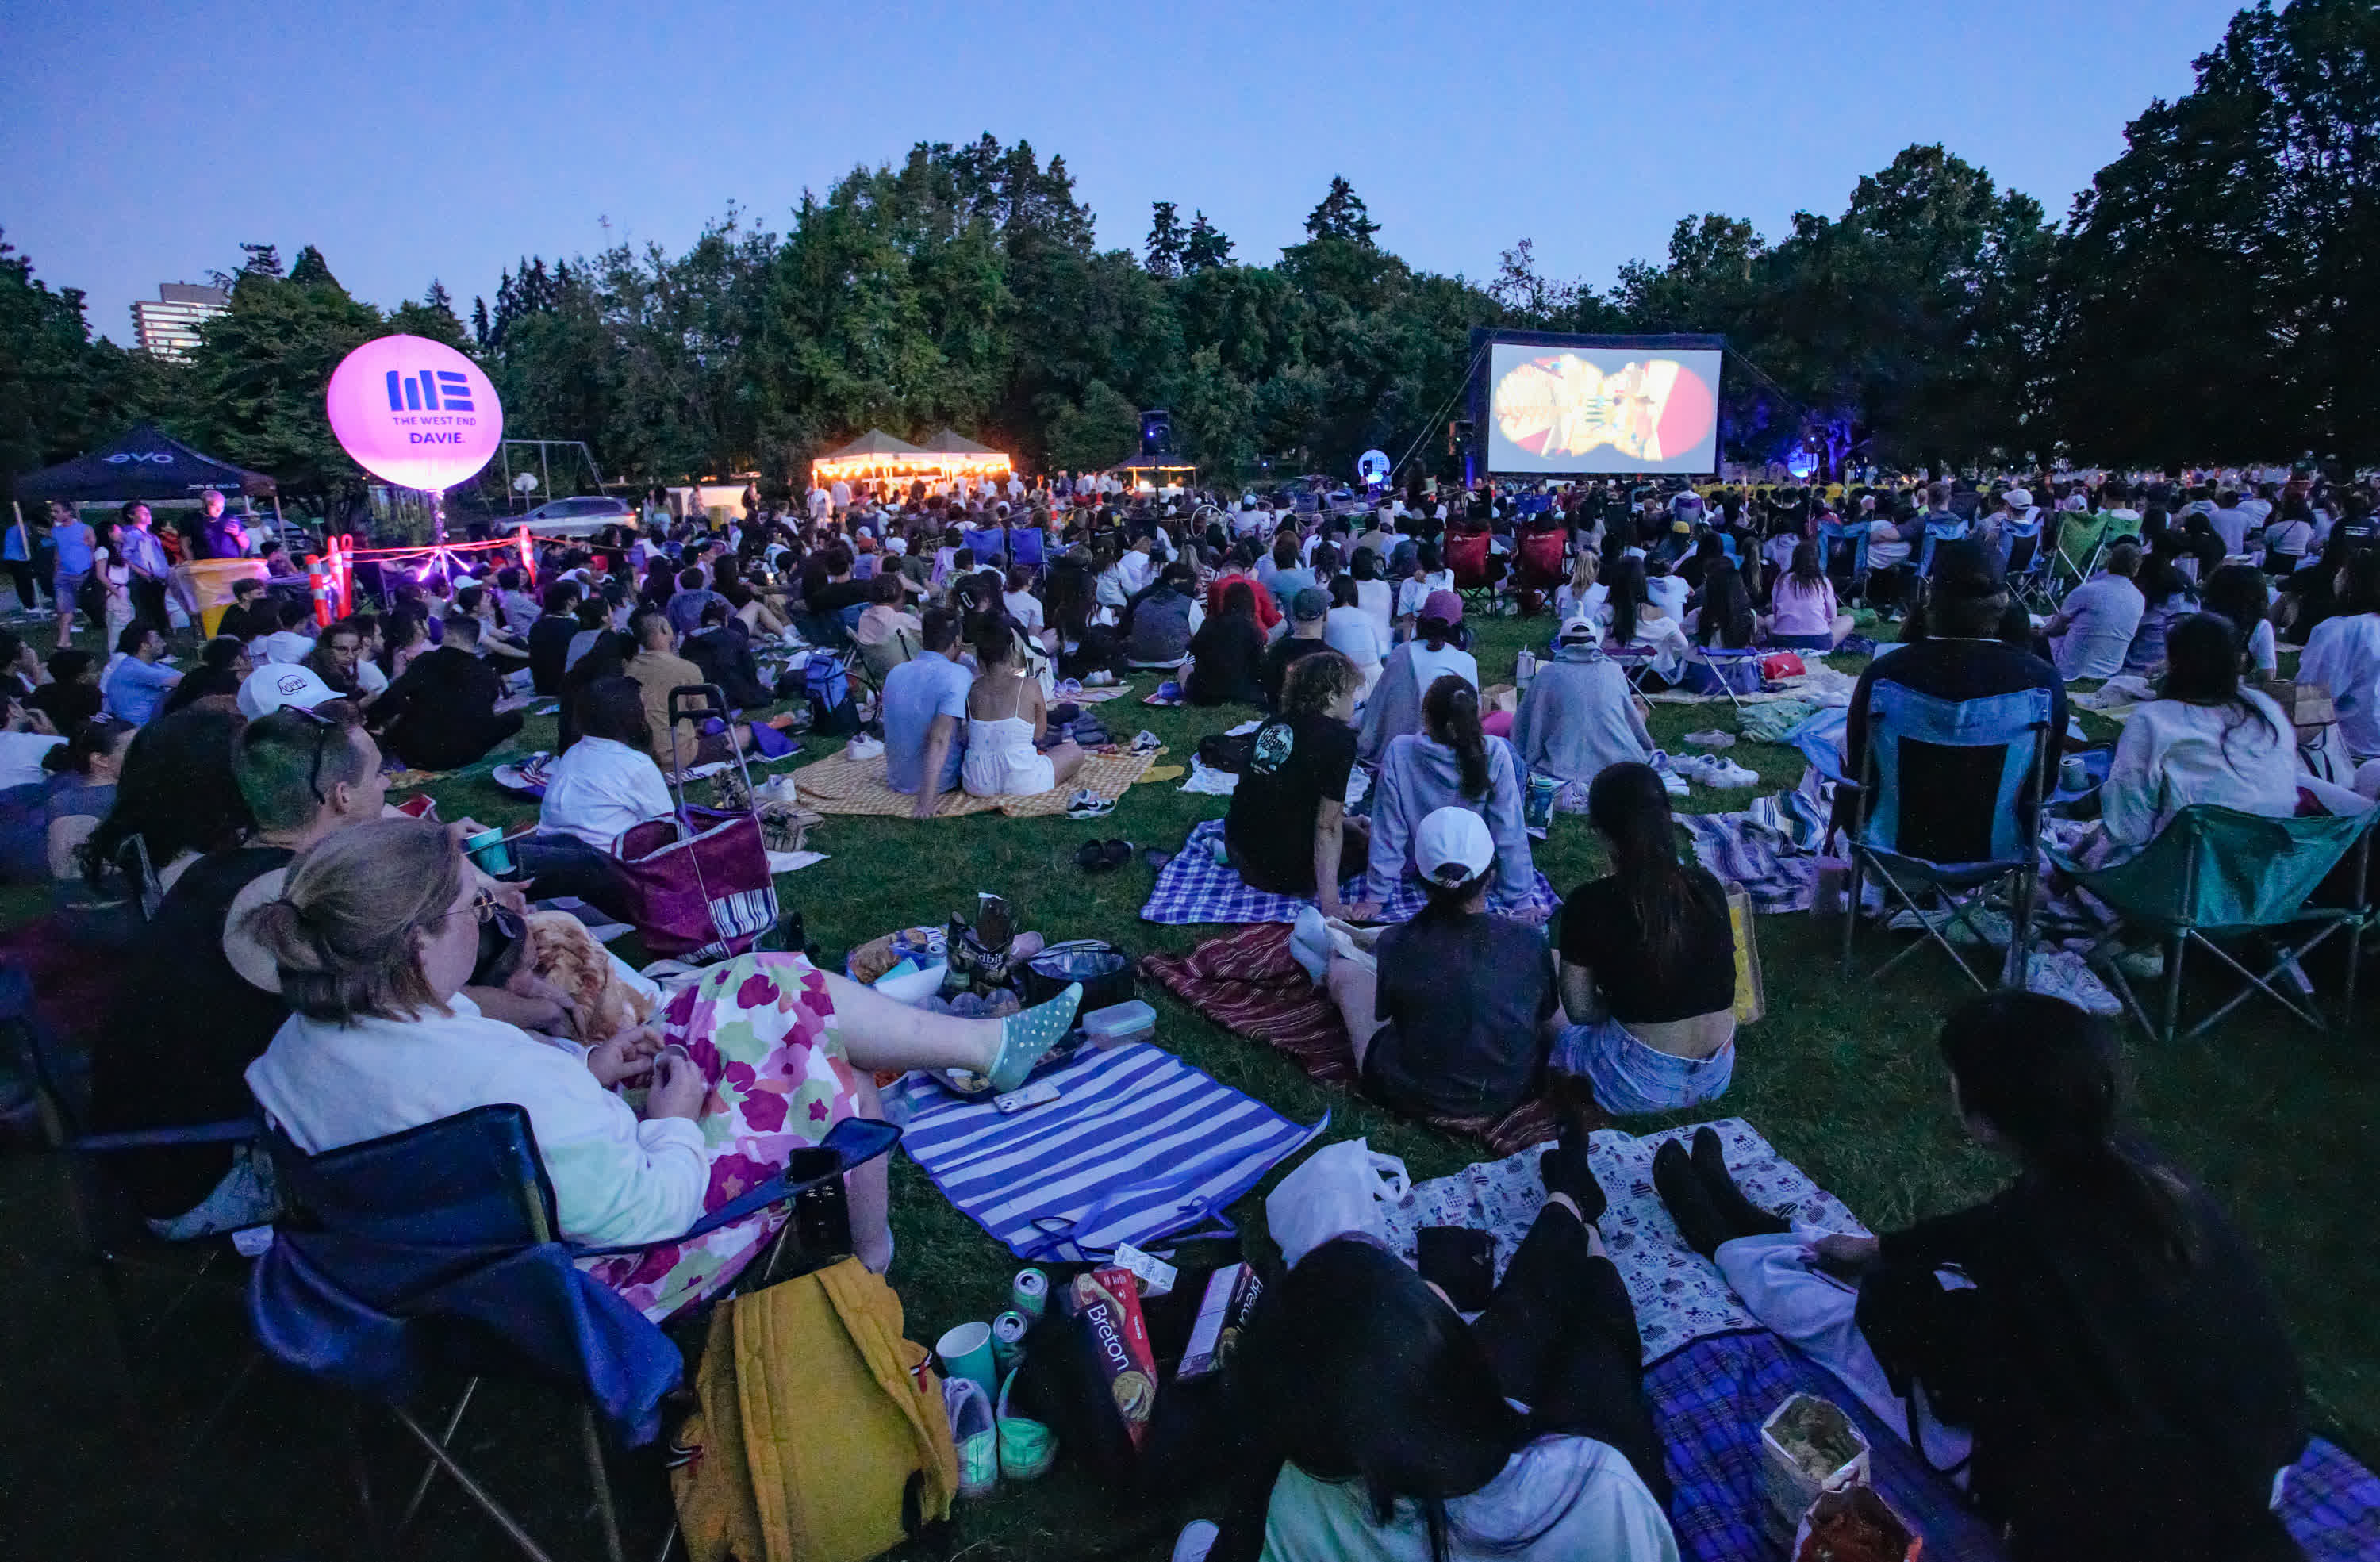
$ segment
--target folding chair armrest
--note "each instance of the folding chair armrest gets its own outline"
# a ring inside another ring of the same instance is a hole
[[[249,1118],[178,1127],[84,1134],[69,1141],[65,1147],[79,1153],[112,1153],[153,1148],[254,1142],[262,1136],[261,1121]]]
[[[834,1154],[836,1163],[795,1179],[789,1168],[698,1219],[684,1232],[666,1241],[682,1245],[759,1212],[791,1201],[808,1188],[848,1172],[889,1152],[903,1138],[901,1128],[875,1120],[853,1118],[839,1121],[817,1148]],[[648,1252],[662,1241],[601,1247],[572,1246],[575,1256],[606,1256]]]

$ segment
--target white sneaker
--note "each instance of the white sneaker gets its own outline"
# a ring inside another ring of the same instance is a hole
[[[1759,778],[1756,772],[1718,754],[1704,756],[1702,778],[1706,783],[1716,788],[1729,789],[1751,787],[1758,784]]]

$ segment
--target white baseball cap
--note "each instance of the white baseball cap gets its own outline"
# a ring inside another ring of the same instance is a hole
[[[238,708],[251,720],[259,719],[287,705],[309,709],[340,696],[312,670],[295,663],[269,663],[256,668],[242,684],[236,696]]]
[[[1423,877],[1444,887],[1460,884],[1483,875],[1495,859],[1495,844],[1487,825],[1477,813],[1456,805],[1433,810],[1422,822],[1415,839],[1414,858]]]
[[[1557,643],[1579,640],[1593,640],[1598,637],[1597,625],[1589,618],[1583,616],[1572,616],[1561,624],[1556,636]]]
[[[2013,507],[2021,510],[2028,507],[2033,503],[2032,496],[2027,489],[2014,488],[2008,490],[2003,497]]]

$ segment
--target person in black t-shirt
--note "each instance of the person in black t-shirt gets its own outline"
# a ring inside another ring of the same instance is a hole
[[[1355,734],[1349,724],[1361,676],[1346,658],[1326,648],[1294,664],[1285,686],[1281,710],[1252,734],[1250,757],[1232,796],[1223,832],[1231,865],[1251,887],[1273,893],[1313,899],[1324,914],[1365,921],[1377,906],[1342,907],[1337,888],[1346,876],[1361,872],[1367,861],[1368,826],[1344,815],[1344,797],[1355,755]]]
[[[1327,592],[1309,586],[1293,592],[1288,605],[1291,630],[1265,649],[1260,679],[1268,700],[1278,708],[1290,667],[1327,648],[1324,636],[1330,602]]]
[[[1615,872],[1574,890],[1560,914],[1560,994],[1567,1019],[1554,1053],[1555,1068],[1588,1080],[1602,1108],[1614,1115],[1672,1110],[1718,1096],[1730,1082],[1734,1062],[1735,945],[1723,890],[1708,871],[1682,864],[1669,798],[1658,772],[1643,763],[1625,762],[1606,768],[1589,786],[1589,817],[1611,854]]]
[[[1471,809],[1451,805],[1426,817],[1415,834],[1414,860],[1425,881],[1427,902],[1412,922],[1382,930],[1374,948],[1375,965],[1334,954],[1323,978],[1346,1024],[1366,1091],[1390,1107],[1419,1116],[1500,1118],[1533,1095],[1541,1078],[1548,1039],[1546,1023],[1556,1011],[1552,971],[1542,937],[1531,925],[1487,914],[1487,895],[1496,875],[1497,845],[1485,822]]]

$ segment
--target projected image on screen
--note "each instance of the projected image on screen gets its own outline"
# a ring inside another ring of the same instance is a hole
[[[1718,352],[1568,348],[1558,350],[1499,343],[1491,352],[1489,398],[1489,469],[1501,472],[1709,472],[1715,468]]]

